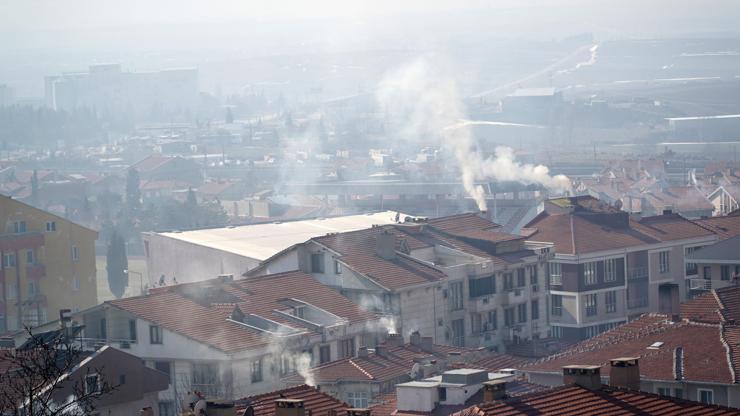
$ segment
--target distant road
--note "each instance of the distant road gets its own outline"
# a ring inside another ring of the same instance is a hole
[[[593,44],[582,46],[551,64],[542,69],[530,74],[492,89],[472,95],[468,98],[478,99],[490,96],[505,95],[515,90],[524,84],[537,78],[547,75],[565,67],[575,66],[576,62],[572,62],[584,54],[589,58],[591,49],[597,45]]]

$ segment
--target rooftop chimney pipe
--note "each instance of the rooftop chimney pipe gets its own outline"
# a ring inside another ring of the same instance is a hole
[[[598,390],[602,387],[601,383],[600,366],[586,365],[570,365],[563,367],[563,383],[566,385],[570,385],[574,384],[592,390]]]
[[[611,367],[610,368],[609,384],[614,387],[624,388],[632,390],[640,390],[640,382],[639,361],[639,357],[622,357],[610,360]]]
[[[489,402],[506,398],[506,380],[492,380],[483,383],[483,398],[484,402]]]
[[[304,401],[299,399],[290,399],[284,398],[275,400],[275,416],[305,416],[306,412],[305,411]]]

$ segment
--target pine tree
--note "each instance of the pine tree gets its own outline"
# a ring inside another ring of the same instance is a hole
[[[109,287],[114,296],[119,298],[123,295],[128,284],[129,277],[127,272],[128,266],[125,241],[117,229],[114,228],[111,234],[107,250],[107,271]]]
[[[227,109],[225,119],[225,123],[230,124],[234,123],[234,119],[231,107],[227,107]]]
[[[134,212],[138,212],[140,210],[141,200],[140,183],[139,172],[134,168],[129,169],[127,174],[126,189],[126,203],[130,211]]]
[[[38,207],[39,203],[39,193],[38,172],[34,168],[31,180],[31,205]]]

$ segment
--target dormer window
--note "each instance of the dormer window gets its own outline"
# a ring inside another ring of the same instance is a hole
[[[299,318],[304,318],[305,307],[303,306],[298,306],[293,308],[293,315]]]

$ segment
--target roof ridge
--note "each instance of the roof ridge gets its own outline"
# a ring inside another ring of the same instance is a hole
[[[737,375],[735,369],[735,364],[733,361],[732,347],[729,344],[725,336],[725,325],[722,323],[720,323],[720,340],[722,344],[725,349],[727,362],[728,362],[728,366],[733,382],[737,383],[738,381]]]
[[[360,365],[356,363],[350,358],[348,361],[351,365],[358,369],[359,371],[365,375],[370,379],[375,379],[375,377],[367,371],[360,366]]]

